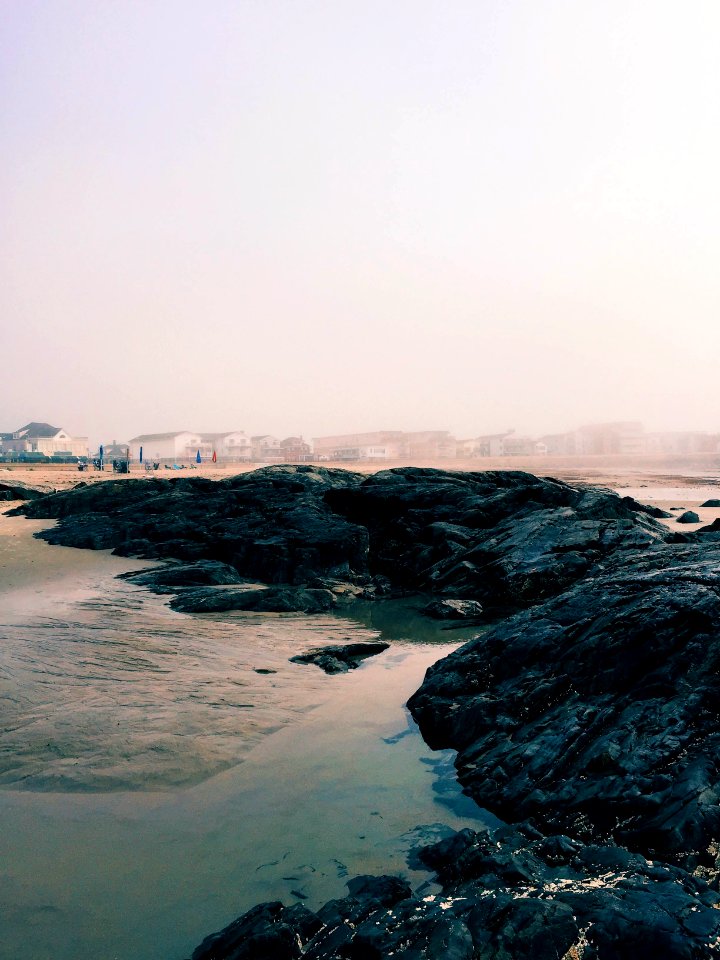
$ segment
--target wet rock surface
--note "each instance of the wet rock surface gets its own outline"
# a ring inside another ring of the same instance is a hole
[[[216,482],[201,477],[110,482],[76,488],[39,499],[17,510],[32,518],[58,518],[58,525],[40,535],[50,543],[113,550],[120,555],[180,560],[184,562],[215,561],[231,566],[240,578],[272,584],[311,586],[315,580],[349,583],[370,590],[425,593],[481,603],[486,609],[501,611],[531,604],[560,593],[618,553],[685,536],[671,533],[653,518],[654,509],[608,491],[579,487],[518,472],[459,473],[417,468],[392,469],[369,476],[308,466],[272,467]]]
[[[315,664],[329,674],[344,673],[359,666],[366,657],[377,655],[390,647],[388,642],[379,641],[377,642],[363,642],[328,646],[291,657],[289,661],[302,664]]]
[[[649,856],[675,862],[717,880],[720,815],[720,546],[714,541],[705,545],[666,545],[626,557],[610,573],[585,580],[557,598],[501,622],[430,669],[423,685],[408,704],[430,746],[458,749],[457,767],[460,781],[477,802],[508,821],[532,817],[547,832],[561,831],[586,842],[617,842]]]
[[[465,829],[417,852],[440,883],[440,892],[426,888],[415,893],[398,877],[356,877],[348,883],[349,896],[329,902],[314,913],[300,904],[287,907],[276,901],[259,905],[204,942],[194,952],[191,960],[216,960],[307,957],[316,960],[398,957],[410,960],[494,960],[511,957],[520,960],[661,957],[667,960],[713,957],[720,933],[720,897],[703,882],[676,868],[658,865],[618,847],[588,846],[560,835],[544,837],[529,824],[478,833]]]

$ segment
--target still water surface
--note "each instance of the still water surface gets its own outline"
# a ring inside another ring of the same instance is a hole
[[[159,598],[111,577],[107,557],[69,582],[59,579],[40,593],[6,596],[2,609],[0,659],[0,956],[5,960],[78,960],[182,960],[204,936],[259,901],[278,898],[288,903],[304,897],[311,908],[344,892],[344,877],[361,872],[399,872],[419,885],[428,877],[408,869],[405,859],[417,825],[441,822],[455,828],[482,823],[480,812],[459,791],[452,776],[451,753],[428,751],[403,705],[430,665],[473,632],[443,631],[401,604],[358,608],[353,620],[337,617],[175,614]],[[383,636],[392,647],[348,675],[328,677],[314,666],[290,664],[288,658],[315,645]],[[142,565],[120,559],[112,572]]]

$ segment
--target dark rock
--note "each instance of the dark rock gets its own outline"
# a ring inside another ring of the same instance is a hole
[[[213,612],[237,610],[265,612],[293,612],[316,613],[332,609],[337,601],[335,595],[328,590],[316,589],[304,589],[296,587],[270,587],[257,589],[232,587],[209,587],[187,590],[170,601],[170,606],[177,611],[186,612]]]
[[[289,926],[295,935],[299,956],[320,960],[397,957],[401,960],[499,960],[554,960],[558,958],[603,957],[636,960],[651,945],[653,955],[668,960],[689,960],[712,957],[720,930],[720,897],[703,882],[677,868],[652,864],[640,856],[614,846],[588,847],[562,836],[533,838],[537,832],[528,826],[477,833],[468,829],[445,838],[420,852],[423,859],[437,873],[442,893],[423,896],[396,878],[359,877],[348,882],[349,896],[329,902],[315,914],[303,910],[294,924],[281,904],[262,904],[202,944],[215,944],[215,952],[193,955],[193,960],[219,960],[258,955],[233,952],[246,946],[239,934],[247,931],[247,945],[254,949],[264,931],[269,938],[282,926]]]
[[[709,499],[700,505],[701,507],[720,508],[720,499]]]
[[[357,667],[363,659],[381,653],[389,647],[388,643],[381,641],[374,642],[360,642],[342,645],[332,645],[291,657],[290,662],[317,665],[327,673],[331,674],[347,672]]]
[[[25,501],[36,500],[46,495],[46,492],[38,489],[21,485],[12,485],[0,482],[0,501],[16,501],[20,500]]]
[[[19,509],[29,517],[59,519],[58,525],[40,535],[49,542],[100,549],[113,548],[117,554],[188,561],[213,560],[232,566],[240,577],[273,584],[309,585],[316,580],[351,583],[375,596],[382,584],[398,592],[429,592],[443,597],[480,602],[486,609],[507,610],[536,603],[561,592],[622,552],[679,538],[649,515],[652,509],[607,491],[538,478],[518,471],[465,473],[407,467],[367,476],[309,466],[274,466],[218,482],[199,477],[110,481],[44,497]]]
[[[157,593],[175,593],[186,587],[239,584],[242,580],[236,570],[230,565],[211,560],[201,560],[194,563],[185,564],[179,563],[152,568],[148,570],[134,571],[119,575],[121,579],[126,579],[135,584],[146,587]]]
[[[676,523],[698,523],[700,520],[699,516],[696,512],[688,510],[684,512],[676,518]]]
[[[482,605],[475,600],[439,599],[432,601],[423,607],[421,612],[426,615],[435,619],[450,620],[481,620],[483,610]]]
[[[423,686],[408,703],[429,745],[460,750],[456,763],[460,782],[477,803],[505,820],[533,819],[547,831],[565,833],[577,840],[603,842],[614,840],[644,854],[712,872],[717,870],[715,843],[720,834],[720,573],[720,545],[710,543],[700,553],[698,546],[666,545],[628,556],[607,575],[589,579],[555,599],[500,623],[429,669]]]

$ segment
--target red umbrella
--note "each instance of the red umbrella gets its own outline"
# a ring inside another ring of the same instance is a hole
[[[217,462],[217,455],[215,451],[213,451],[212,457],[212,461],[213,463]]]

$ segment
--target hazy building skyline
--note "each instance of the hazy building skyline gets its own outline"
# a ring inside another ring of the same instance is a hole
[[[651,429],[719,430],[720,416],[716,368],[720,347],[718,255],[720,124],[719,6],[709,0],[684,5],[636,0],[377,3],[161,0],[126,2],[10,0],[0,9],[0,311],[1,323],[0,430],[45,418],[93,438],[127,438],[141,431],[237,429],[307,437],[374,430],[448,430],[458,438],[515,428],[522,434],[569,430],[579,423],[637,419]]]

